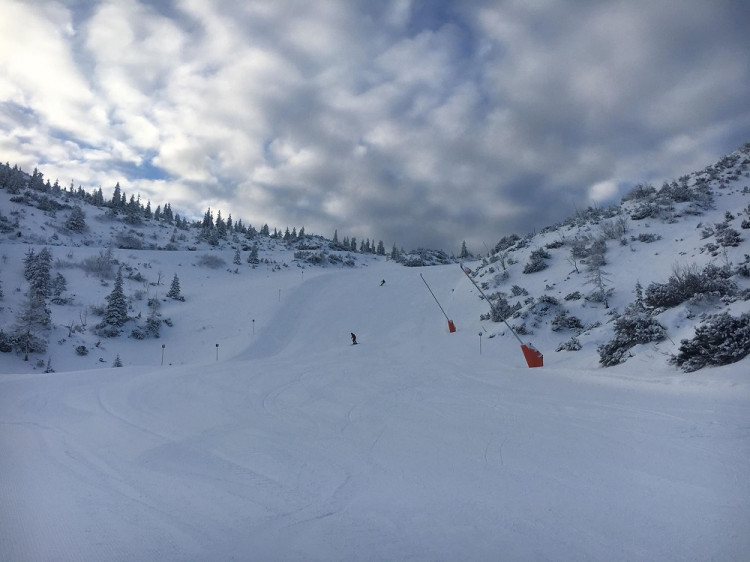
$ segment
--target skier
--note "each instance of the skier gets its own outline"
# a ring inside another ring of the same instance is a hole
[[[357,344],[356,335],[352,332],[351,334],[352,344],[355,345]]]
[[[385,284],[385,280],[383,279],[381,282],[380,286],[383,286]]]

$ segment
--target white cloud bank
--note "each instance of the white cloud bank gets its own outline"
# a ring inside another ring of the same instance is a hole
[[[465,239],[476,252],[506,233],[524,233],[568,216],[574,207],[618,198],[620,189],[642,180],[659,182],[702,167],[750,139],[749,16],[740,3],[726,1],[602,2],[356,2],[329,0],[314,3],[210,0],[69,2],[1,0],[0,35],[0,159],[29,169],[38,166],[48,178],[110,190],[118,180],[126,191],[199,217],[208,206],[253,224],[305,227],[308,232],[375,238],[409,248],[421,245],[456,250]]]

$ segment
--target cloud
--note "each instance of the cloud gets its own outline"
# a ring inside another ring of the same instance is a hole
[[[257,225],[305,227],[307,232],[384,240],[386,245],[439,247],[456,250],[465,239],[475,251],[510,232],[525,233],[563,219],[576,207],[616,201],[623,190],[640,181],[658,182],[703,167],[747,140],[750,122],[748,15],[733,3],[671,0],[645,5],[618,0],[599,2],[386,1],[377,3],[324,0],[315,3],[212,0],[145,2],[110,0],[81,4],[8,0],[0,32],[0,141],[5,160],[27,167],[39,165],[48,177],[70,177],[87,188],[122,186],[157,205],[167,202],[187,215],[201,216],[206,206]]]

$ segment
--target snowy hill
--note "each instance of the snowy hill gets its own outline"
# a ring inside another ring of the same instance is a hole
[[[679,179],[666,193],[643,186],[617,208],[588,210],[531,237],[504,236],[490,256],[464,264],[510,326],[544,353],[544,368],[530,369],[506,324],[486,317],[491,310],[456,263],[413,269],[374,254],[340,251],[341,259],[314,266],[292,243],[261,237],[258,263],[248,263],[244,240],[197,241],[195,230],[177,231],[156,222],[128,225],[93,206],[83,206],[88,230],[74,233],[61,226],[73,209],[43,210],[0,188],[2,257],[0,326],[12,330],[25,298],[24,256],[49,248],[55,273],[67,279],[62,304],[49,303],[51,319],[45,354],[0,353],[0,559],[6,560],[385,560],[744,559],[750,548],[750,482],[746,477],[750,451],[750,359],[687,374],[668,361],[709,315],[728,311],[735,319],[748,312],[747,279],[748,161],[748,146],[709,169]],[[616,313],[663,325],[667,337],[627,348],[616,365],[602,368],[599,347],[615,338]],[[713,291],[692,294],[681,303],[633,312],[638,281],[648,302],[671,292],[670,275],[705,272],[708,265],[730,269],[710,276]],[[122,268],[129,319],[118,337],[101,337],[92,330],[116,283],[96,267]],[[131,337],[151,313],[159,319],[159,337]],[[116,238],[143,241],[142,248],[105,248]],[[421,274],[458,330],[454,334],[422,281]],[[166,297],[176,273],[184,301]],[[313,252],[339,253],[322,238]],[[575,338],[580,350],[554,350]],[[718,280],[731,281],[736,287],[724,295]],[[599,283],[591,283],[603,253]],[[734,247],[730,228],[743,239]]]
[[[243,350],[254,327],[260,327],[265,308],[296,283],[328,271],[393,266],[392,258],[405,265],[437,264],[430,277],[444,270],[458,276],[450,287],[464,295],[472,285],[451,267],[443,270],[440,265],[456,263],[441,251],[385,252],[382,244],[342,241],[288,231],[271,234],[266,225],[258,230],[208,213],[202,222],[189,223],[171,211],[147,211],[131,196],[130,204],[118,185],[108,205],[100,191],[92,195],[44,183],[38,172],[29,177],[5,166],[0,177],[0,238],[3,268],[0,277],[0,343],[8,350],[16,333],[15,353],[0,353],[0,372],[65,371],[112,365],[118,355],[124,365],[161,363],[161,347],[185,349],[170,357],[173,364],[188,364],[217,351],[203,349],[219,344],[225,358]],[[452,315],[465,314],[472,333],[481,332],[497,346],[495,336],[514,342],[504,320],[525,339],[544,350],[547,363],[579,369],[619,363],[634,357],[663,364],[678,353],[681,340],[694,338],[696,328],[712,314],[731,313],[734,319],[749,311],[750,253],[747,234],[750,223],[750,144],[711,166],[655,188],[646,184],[634,187],[619,206],[579,211],[565,222],[525,236],[505,235],[480,262],[466,261],[473,278],[493,302],[493,314],[488,303],[470,297]],[[63,277],[66,289],[47,303],[50,323],[32,331],[39,349],[29,355],[18,337],[28,296],[23,264],[29,252],[49,251],[52,277]],[[619,337],[628,341],[605,352],[600,348],[615,339],[619,318],[628,315],[628,306],[636,300],[636,283],[646,295],[643,323],[659,332],[647,337],[642,332]],[[106,330],[99,329],[118,268],[122,271],[128,321],[114,331],[119,337],[107,337]],[[684,284],[696,282],[669,306],[655,294],[674,289],[669,283],[687,277]],[[185,302],[166,297],[177,275]],[[81,225],[70,226],[76,209],[82,210]],[[424,287],[417,286],[415,298],[430,298]],[[229,298],[235,305],[225,312],[221,304]]]

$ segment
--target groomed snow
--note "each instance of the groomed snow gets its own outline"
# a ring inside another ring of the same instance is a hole
[[[527,369],[517,341],[507,334],[489,338],[476,313],[483,305],[457,265],[415,269],[376,260],[352,270],[255,269],[235,276],[222,271],[224,283],[196,298],[201,276],[179,272],[187,302],[178,323],[162,339],[133,343],[132,354],[123,353],[124,367],[71,372],[0,375],[0,559],[9,561],[152,560],[661,560],[746,560],[750,549],[750,395],[746,362],[689,375],[650,362],[647,350],[619,367],[603,369],[570,364],[575,354],[554,353],[553,341],[533,341],[546,355],[543,369]],[[453,334],[419,276],[421,271],[459,330]],[[361,344],[349,344],[352,330]]]

